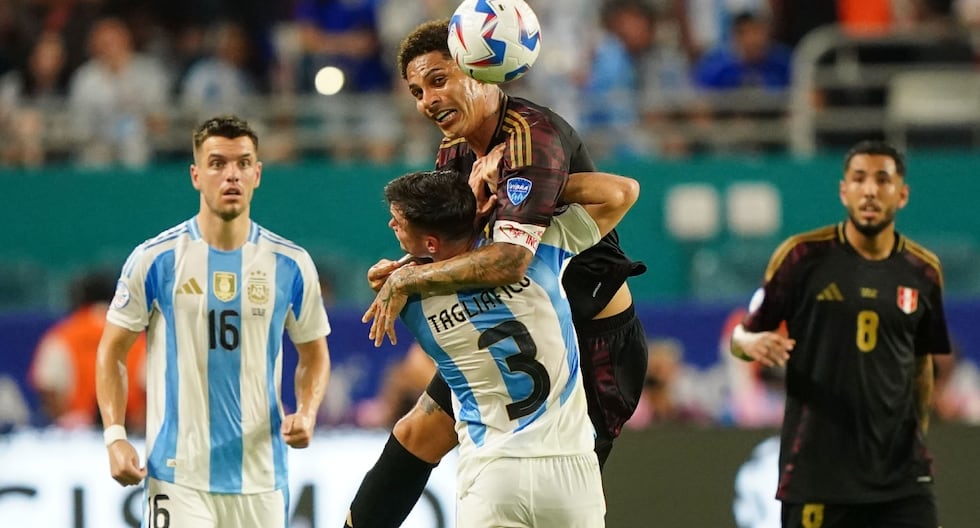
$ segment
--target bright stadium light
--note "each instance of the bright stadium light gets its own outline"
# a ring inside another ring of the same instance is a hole
[[[316,91],[323,95],[333,95],[338,93],[343,87],[345,79],[343,72],[338,68],[332,66],[328,66],[319,70],[316,75],[314,81]]]

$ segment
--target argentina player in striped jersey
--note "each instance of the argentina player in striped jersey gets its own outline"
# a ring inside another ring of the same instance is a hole
[[[593,194],[556,216],[544,234],[526,275],[516,284],[496,288],[468,290],[455,293],[411,296],[400,316],[438,368],[452,390],[460,452],[457,476],[457,526],[473,527],[522,526],[575,528],[604,526],[605,505],[598,462],[594,449],[595,430],[589,418],[571,312],[559,280],[567,259],[595,244],[616,225],[636,199],[639,189],[634,180],[610,175],[595,175],[609,181],[591,186]],[[384,190],[392,215],[390,224],[403,250],[416,257],[438,261],[462,254],[486,242],[474,224],[477,202],[467,182],[454,170],[438,170],[411,173],[390,182]]]
[[[245,121],[231,115],[208,119],[193,132],[194,162],[190,169],[192,185],[201,193],[199,214],[136,247],[123,267],[97,355],[97,389],[112,477],[122,485],[137,485],[145,478],[147,502],[143,526],[157,528],[286,527],[288,502],[287,447],[306,448],[312,437],[318,408],[328,381],[330,364],[326,338],[330,331],[314,263],[305,250],[250,220],[250,201],[261,180],[257,136]],[[125,436],[125,359],[134,340],[147,330],[147,387],[146,468],[139,467],[139,457]],[[295,378],[297,409],[287,416],[281,400],[282,338],[285,331],[295,344],[299,357]]]

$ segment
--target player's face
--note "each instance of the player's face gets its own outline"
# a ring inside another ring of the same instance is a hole
[[[233,139],[213,136],[205,140],[195,154],[195,164],[190,167],[194,187],[200,191],[202,199],[202,208],[206,207],[210,212],[226,221],[232,220],[247,212],[255,188],[259,186],[261,175],[261,163],[257,159],[255,147],[249,137],[245,136]]]
[[[487,86],[466,75],[451,58],[447,58],[437,50],[415,58],[406,66],[406,81],[411,94],[415,97],[417,110],[436,124],[447,138],[453,139],[470,135],[480,127],[487,117],[488,111],[486,104],[488,90]]]
[[[874,236],[893,224],[897,211],[905,206],[908,200],[909,192],[903,176],[897,173],[895,162],[890,156],[882,155],[858,154],[851,159],[840,185],[840,198],[848,213],[849,219],[858,231],[866,236]]]
[[[425,237],[415,231],[395,204],[390,206],[391,219],[388,225],[393,230],[402,250],[414,256],[427,257],[430,255],[425,246]]]

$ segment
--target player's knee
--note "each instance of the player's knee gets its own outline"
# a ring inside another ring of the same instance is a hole
[[[423,403],[424,396],[410,412],[397,421],[393,429],[392,434],[406,450],[421,459],[433,464],[437,463],[450,451],[454,448],[458,441],[455,433],[453,419],[437,407],[429,406]]]

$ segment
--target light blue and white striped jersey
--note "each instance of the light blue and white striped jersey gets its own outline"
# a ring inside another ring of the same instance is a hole
[[[139,245],[125,262],[107,318],[113,324],[135,331],[147,330],[147,465],[149,477],[208,492],[249,494],[270,491],[287,487],[286,445],[280,434],[283,411],[280,395],[282,372],[282,341],[284,328],[294,343],[307,343],[329,334],[330,328],[320,293],[319,277],[307,251],[252,222],[246,243],[235,251],[214,250],[203,240],[195,217]]]
[[[595,244],[601,238],[596,224],[581,206],[575,205],[555,217],[543,237],[524,279],[519,283],[488,290],[473,290],[422,298],[413,295],[400,316],[438,368],[452,390],[460,448],[460,467],[479,459],[505,457],[517,458],[572,455],[593,452],[594,430],[587,413],[587,405],[580,372],[578,347],[569,306],[560,284],[561,271],[569,258]]]

